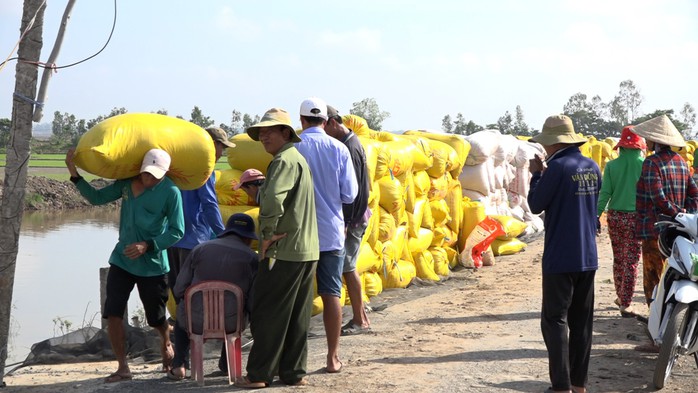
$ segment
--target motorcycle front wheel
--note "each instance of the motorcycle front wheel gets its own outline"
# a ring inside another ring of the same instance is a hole
[[[679,356],[678,349],[681,343],[681,336],[686,325],[686,317],[688,305],[681,303],[677,303],[671,315],[664,334],[660,351],[655,368],[653,383],[657,389],[662,389],[670,376],[672,369],[676,362]]]

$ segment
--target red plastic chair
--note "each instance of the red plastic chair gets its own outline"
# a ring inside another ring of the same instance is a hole
[[[241,349],[241,335],[243,330],[244,310],[244,295],[241,288],[229,282],[216,280],[209,280],[200,282],[189,287],[185,293],[185,304],[190,342],[192,378],[196,380],[199,386],[204,386],[203,365],[203,343],[209,339],[220,339],[225,340],[225,344],[229,379],[229,384],[233,384],[235,378],[242,376],[241,364],[242,360]],[[232,292],[237,300],[237,323],[235,331],[231,333],[226,333],[225,324],[225,292]],[[203,330],[201,334],[193,334],[191,306],[192,298],[195,293],[201,293],[202,297],[203,317]]]

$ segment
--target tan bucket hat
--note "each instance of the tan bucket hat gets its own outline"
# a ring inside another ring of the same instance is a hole
[[[559,143],[572,144],[579,146],[587,142],[586,138],[575,133],[573,124],[571,118],[565,115],[555,115],[547,117],[542,130],[538,135],[533,136],[530,140],[542,144],[540,145],[549,146]]]
[[[246,131],[250,138],[256,141],[259,141],[259,128],[282,125],[290,130],[292,142],[300,142],[302,141],[297,134],[291,124],[291,119],[288,112],[280,108],[272,108],[266,112],[260,121],[256,124],[248,127]]]
[[[667,115],[661,115],[634,126],[633,132],[649,141],[673,147],[685,147],[686,143],[685,140],[669,118]]]

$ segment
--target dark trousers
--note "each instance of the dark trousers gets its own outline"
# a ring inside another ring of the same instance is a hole
[[[188,249],[176,247],[171,247],[167,249],[168,260],[170,269],[168,276],[168,285],[171,290],[173,290],[175,285],[178,274],[187,257],[191,251],[191,249]]]
[[[278,368],[278,375],[284,383],[295,383],[307,374],[307,336],[312,312],[313,290],[313,279],[315,274],[316,262],[294,262],[277,260],[270,271],[269,266],[269,259],[266,258],[260,262],[258,273],[253,286],[253,308],[250,319],[250,328],[254,342],[250,351],[246,368],[249,380],[271,384]]]
[[[586,385],[592,343],[595,271],[559,274],[544,274],[542,282],[543,294],[541,317],[541,330],[547,348],[549,361],[549,372],[553,390],[570,390],[572,385],[582,387]]]

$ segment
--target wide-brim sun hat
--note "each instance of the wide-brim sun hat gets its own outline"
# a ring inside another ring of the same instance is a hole
[[[291,124],[291,118],[288,112],[280,108],[272,108],[266,112],[259,122],[247,128],[246,131],[250,138],[256,141],[259,141],[259,134],[260,128],[276,126],[281,125],[290,130],[292,142],[300,142],[302,141],[295,131]]]
[[[644,138],[638,135],[633,132],[634,126],[627,126],[623,128],[620,139],[613,149],[615,150],[621,147],[625,148],[642,150],[646,150],[647,148]]]
[[[565,115],[554,115],[547,118],[544,124],[542,131],[538,134],[529,139],[532,141],[538,143],[544,146],[548,146],[560,143],[567,144],[573,144],[579,146],[587,142],[586,138],[575,133],[573,124],[571,118]]]
[[[633,132],[649,141],[672,147],[685,147],[686,145],[685,139],[674,125],[667,115],[661,115],[634,126]]]

